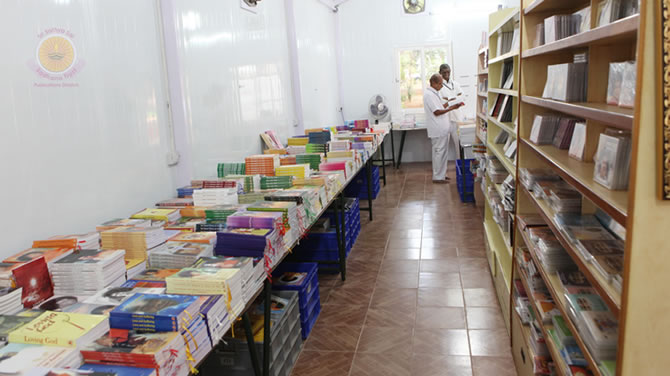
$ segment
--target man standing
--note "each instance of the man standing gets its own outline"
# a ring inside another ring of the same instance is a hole
[[[428,136],[431,140],[432,146],[432,157],[433,177],[432,179],[434,183],[446,183],[447,164],[448,162],[448,146],[454,134],[456,134],[456,125],[451,122],[447,114],[452,111],[459,108],[464,104],[460,102],[450,106],[448,102],[444,104],[439,92],[443,86],[443,78],[438,74],[433,74],[430,79],[430,87],[425,90],[424,97],[424,106]],[[457,142],[457,135],[454,141]]]
[[[439,73],[443,79],[443,83],[440,92],[442,99],[448,102],[454,103],[461,102],[463,93],[461,88],[459,84],[453,80],[451,69],[449,65],[445,63],[439,66]],[[455,111],[449,116],[453,120],[456,115],[457,116],[460,111]]]

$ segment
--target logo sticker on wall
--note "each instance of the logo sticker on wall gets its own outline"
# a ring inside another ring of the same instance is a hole
[[[38,34],[38,42],[35,54],[35,58],[30,61],[28,65],[42,80],[42,82],[35,82],[34,86],[39,87],[78,87],[79,83],[73,82],[73,78],[84,68],[84,61],[80,58],[76,47],[74,34],[68,30],[60,28],[50,28]]]

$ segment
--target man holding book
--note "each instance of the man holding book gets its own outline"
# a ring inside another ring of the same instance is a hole
[[[457,146],[458,140],[456,124],[451,122],[447,114],[452,111],[461,107],[464,103],[460,102],[450,106],[448,101],[444,104],[439,92],[443,86],[443,77],[438,74],[433,74],[430,79],[430,87],[427,88],[424,94],[424,106],[428,136],[431,140],[432,146],[433,183],[447,183],[448,146],[452,139]]]
[[[451,69],[449,65],[445,63],[440,65],[439,72],[443,79],[442,87],[440,91],[440,95],[444,101],[454,104],[462,101],[463,92],[460,86],[453,78]],[[452,122],[462,121],[463,117],[460,110],[456,109],[449,114],[449,117]]]

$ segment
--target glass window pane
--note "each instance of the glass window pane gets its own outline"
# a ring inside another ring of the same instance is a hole
[[[426,82],[434,74],[439,72],[439,66],[444,63],[447,63],[447,48],[443,47],[435,47],[431,48],[425,48],[425,61],[426,67],[425,71],[426,77],[425,76]]]
[[[422,87],[421,50],[416,48],[415,50],[402,50],[399,54],[399,67],[401,108],[405,109],[412,108],[423,108]]]

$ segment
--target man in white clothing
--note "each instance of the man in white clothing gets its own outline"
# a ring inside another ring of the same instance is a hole
[[[433,178],[433,183],[447,183],[446,179],[448,156],[447,152],[450,139],[455,130],[456,125],[451,122],[447,114],[452,111],[459,108],[464,104],[460,102],[450,106],[448,102],[444,104],[439,92],[443,85],[443,78],[438,74],[433,74],[430,79],[430,87],[426,89],[423,99],[428,136],[431,140],[432,146],[432,156]]]

